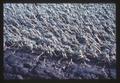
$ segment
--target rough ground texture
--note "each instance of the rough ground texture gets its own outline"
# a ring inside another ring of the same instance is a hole
[[[116,79],[116,69],[115,64],[116,66],[116,35],[115,37],[116,29],[116,24],[115,26],[116,18],[115,20],[116,9],[115,4],[4,4],[4,78],[7,79]]]

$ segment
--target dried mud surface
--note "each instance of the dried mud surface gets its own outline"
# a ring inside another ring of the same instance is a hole
[[[12,79],[22,79],[20,80],[29,79],[115,79],[116,77],[116,66],[115,68],[116,62],[116,24],[115,26],[116,20],[116,8],[115,4],[10,4],[6,3],[8,4],[4,4],[4,78],[9,80]]]

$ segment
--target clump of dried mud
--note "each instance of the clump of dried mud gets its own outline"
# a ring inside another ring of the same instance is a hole
[[[115,36],[116,32],[116,27],[115,23],[116,21],[115,16],[116,12],[115,4],[4,4],[4,70],[4,75],[5,79],[116,79],[116,67],[115,69],[116,62],[116,40]]]

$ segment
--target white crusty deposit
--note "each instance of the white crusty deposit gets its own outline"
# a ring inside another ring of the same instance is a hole
[[[112,68],[115,66],[116,60],[116,29],[116,8],[115,4],[64,4],[60,3],[62,4],[4,4],[4,46],[5,56],[7,59],[7,49],[14,49],[15,53],[17,51],[15,50],[20,50],[31,55],[34,54],[40,57],[44,54],[47,57],[59,57],[58,61],[62,58],[68,59],[70,58],[73,62],[77,63],[77,61],[81,63],[83,63],[87,65],[92,65],[94,64],[99,66],[108,65]],[[37,57],[35,60],[39,60]]]

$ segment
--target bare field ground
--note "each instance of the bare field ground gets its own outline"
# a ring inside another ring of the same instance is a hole
[[[116,77],[116,34],[116,8],[115,4],[4,4],[4,78],[7,79],[22,79],[20,80],[27,79],[115,79]]]

